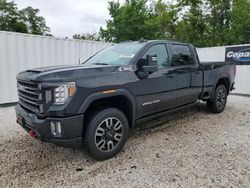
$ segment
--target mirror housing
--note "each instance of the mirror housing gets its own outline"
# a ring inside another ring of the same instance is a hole
[[[138,68],[137,72],[139,77],[142,78],[146,78],[151,74],[154,72],[158,71],[157,56],[155,55],[147,55],[146,57],[146,61],[145,59],[141,59],[139,60],[137,66],[138,64]]]

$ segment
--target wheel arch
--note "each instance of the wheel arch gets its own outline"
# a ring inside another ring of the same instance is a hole
[[[215,91],[218,85],[222,84],[226,87],[227,91],[228,95],[229,94],[231,82],[230,76],[228,74],[224,74],[220,76],[215,83],[213,89],[213,97],[215,92]]]
[[[126,90],[124,89],[118,89],[114,91],[116,92],[110,93],[97,92],[88,96],[81,105],[78,111],[79,114],[87,114],[93,110],[97,108],[106,107],[106,106],[110,107],[114,107],[122,111],[126,116],[128,120],[130,128],[131,127],[133,127],[135,123],[136,115],[136,103],[134,98],[132,94]]]

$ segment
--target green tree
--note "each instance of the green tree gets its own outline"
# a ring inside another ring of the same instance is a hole
[[[241,44],[250,43],[250,2],[247,0],[234,0],[232,6],[231,19],[230,26],[230,30],[227,34],[228,43],[226,44]]]
[[[17,8],[16,4],[13,2],[7,2],[4,0],[0,0],[0,30],[11,31],[16,32],[27,33],[28,31],[28,29],[25,23],[23,23],[20,19],[20,15]]]
[[[208,12],[209,10],[208,17],[208,30],[209,40],[212,46],[213,45],[224,45],[228,44],[227,39],[227,33],[229,33],[230,28],[232,4],[232,0],[208,0]]]
[[[210,46],[228,45],[235,44],[249,43],[250,31],[250,3],[246,0],[207,0],[203,1],[199,0],[179,0],[179,5],[183,10],[187,9],[183,16],[179,22],[176,31],[176,38],[183,41],[192,43],[199,47]]]
[[[19,11],[20,16],[23,21],[28,27],[28,33],[38,35],[46,35],[50,30],[50,29],[46,24],[45,18],[42,18],[44,17],[38,15],[39,13],[39,9],[35,9],[29,6],[29,7],[23,9]]]
[[[100,34],[101,38],[107,41],[117,42],[131,40],[137,40],[143,37],[148,38],[152,38],[152,36],[150,32],[151,30],[146,23],[146,21],[150,18],[149,9],[147,5],[146,4],[147,0],[126,0],[124,4],[122,6],[119,2],[115,2],[113,1],[109,2],[109,13],[111,17],[112,18],[106,21],[107,22],[106,29],[100,28]]]
[[[151,38],[156,39],[176,39],[176,30],[178,19],[178,15],[181,9],[177,6],[172,4],[165,4],[164,1],[160,0],[155,3],[154,11],[151,14],[151,18],[145,22],[148,24],[148,28],[154,29],[154,33],[153,33]]]
[[[49,29],[46,25],[45,19],[42,17],[38,15],[39,11],[39,9],[35,9],[31,7],[28,7],[24,9],[20,10],[19,10],[14,2],[8,2],[5,0],[0,0],[0,30],[10,31],[15,32],[27,33],[41,35],[51,35],[48,33]]]
[[[204,46],[207,42],[207,31],[206,24],[207,20],[204,14],[203,9],[204,5],[204,1],[200,0],[180,0],[178,5],[180,9],[186,9],[187,11],[183,13],[183,14],[177,25],[176,32],[176,39],[184,42],[188,42],[200,47],[200,46]]]
[[[101,41],[99,34],[100,33],[94,32],[92,33],[87,33],[77,34],[73,35],[73,39],[88,40],[97,41]]]
[[[158,0],[150,6],[147,5],[150,3],[145,0],[126,0],[124,4],[113,1],[109,2],[109,11],[111,19],[107,20],[106,29],[100,28],[100,34],[101,38],[107,41],[117,42],[127,40],[137,40],[142,37],[149,39],[173,39],[191,43],[199,47],[225,45],[245,43],[250,43],[250,5],[249,0],[177,0],[172,4],[166,3],[162,0]]]

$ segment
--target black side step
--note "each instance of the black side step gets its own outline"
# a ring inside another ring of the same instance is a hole
[[[207,100],[211,98],[210,96],[203,96],[202,95],[201,100]]]
[[[136,124],[138,124],[151,120],[158,118],[167,114],[169,114],[183,109],[194,106],[200,103],[201,102],[197,101],[191,103],[175,108],[165,111],[154,114],[144,117],[140,118],[141,119],[136,120]]]

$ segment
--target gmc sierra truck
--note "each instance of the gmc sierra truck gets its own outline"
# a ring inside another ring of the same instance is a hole
[[[236,71],[234,63],[228,62],[216,62],[200,63],[196,50],[192,45],[179,42],[158,40],[150,41],[141,40],[136,42],[126,42],[113,45],[102,50],[87,60],[83,64],[72,66],[58,66],[39,68],[25,71],[17,74],[17,85],[19,100],[16,110],[17,122],[22,127],[33,137],[46,142],[50,142],[61,146],[86,148],[92,156],[98,160],[104,160],[112,157],[122,149],[128,137],[129,130],[141,122],[150,120],[177,110],[185,108],[194,104],[199,100],[206,101],[208,108],[217,114],[225,109],[228,93],[233,89]]]

